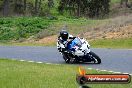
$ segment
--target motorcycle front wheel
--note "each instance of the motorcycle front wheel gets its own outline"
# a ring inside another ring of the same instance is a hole
[[[101,60],[99,56],[94,53],[95,52],[90,51],[89,54],[90,58],[93,59],[94,63],[99,64],[101,63]]]
[[[68,63],[73,64],[78,62],[75,57],[71,57],[71,56],[67,54],[63,54],[63,58],[67,64]]]
[[[68,56],[64,55],[63,54],[63,58],[67,64],[68,63],[70,62],[70,58]]]

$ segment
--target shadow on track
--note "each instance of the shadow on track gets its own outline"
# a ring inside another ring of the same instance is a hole
[[[59,61],[59,64],[63,64],[76,65],[101,65],[103,63],[99,64],[90,62],[84,62],[72,63],[66,63],[65,61],[61,61],[60,63]]]

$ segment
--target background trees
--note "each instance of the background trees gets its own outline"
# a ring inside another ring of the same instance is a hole
[[[9,0],[4,0],[3,3],[3,16],[8,16],[9,12],[9,2],[10,4]]]
[[[124,6],[130,8],[132,7],[132,1],[130,0],[121,0],[120,3],[121,6]]]
[[[82,17],[90,17],[92,18],[97,17],[102,17],[106,15],[107,14],[109,14],[110,10],[110,4],[111,0],[0,0],[0,15],[5,16],[5,17],[8,16],[46,16],[50,14],[50,15],[55,12],[56,13],[63,14],[67,14],[71,16]],[[130,8],[131,6],[130,0],[120,0],[120,5],[122,6],[126,5],[125,6]]]
[[[12,16],[16,15],[14,16],[18,15],[16,16],[27,15],[34,15],[38,16],[40,12],[42,0],[1,0],[0,4],[1,6],[0,7],[1,7],[0,11],[4,12],[1,14],[4,16],[11,16],[14,15]]]
[[[109,6],[110,0],[61,0],[60,3],[60,4],[59,8],[58,8],[61,13],[65,10],[67,13],[68,11],[71,15],[82,16],[97,17],[102,16],[109,13],[109,8],[110,4]],[[72,12],[73,12],[75,13],[70,13]]]

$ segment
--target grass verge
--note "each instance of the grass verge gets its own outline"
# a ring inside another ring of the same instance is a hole
[[[119,0],[111,0],[112,5],[113,4],[122,2]]]
[[[132,48],[132,38],[125,38],[123,39],[102,39],[90,41],[90,45],[95,48],[128,48],[128,49]]]
[[[78,71],[78,66],[76,65],[63,65],[45,64],[41,64],[25,62],[16,61],[14,60],[0,59],[0,84],[1,88],[54,88],[77,88],[79,87],[77,83],[76,82],[76,75]],[[130,88],[132,87],[132,83],[128,84],[89,84],[88,86],[91,88]],[[94,70],[87,70],[87,73],[90,74],[100,74],[105,73],[110,74],[112,73],[98,71]]]
[[[50,46],[48,47],[52,46],[56,46],[56,43],[54,42],[42,44],[43,43],[39,43],[27,42],[0,42],[0,45],[3,46]]]
[[[126,49],[124,48],[128,49],[132,49],[132,38],[121,38],[123,39],[119,38],[121,39],[101,39],[89,41],[90,44],[92,48],[117,48]],[[11,45],[16,46],[56,46],[56,41],[53,42],[53,41],[49,43],[43,43],[45,44],[41,43],[31,43],[29,42],[30,43],[27,42],[18,43],[20,42],[13,43],[9,42],[1,42],[0,45],[2,45],[6,46],[4,45],[9,46]]]
[[[43,38],[43,37],[52,35],[58,33],[59,30],[60,32],[60,30],[64,25],[77,26],[90,25],[94,25],[100,22],[99,20],[93,20],[89,19],[89,20],[82,18],[78,18],[78,19],[63,17],[64,16],[54,19],[45,18],[39,17],[16,17],[16,18],[14,17],[0,18],[0,40],[11,40],[24,41],[29,38]],[[78,29],[78,33],[80,30],[81,29]]]

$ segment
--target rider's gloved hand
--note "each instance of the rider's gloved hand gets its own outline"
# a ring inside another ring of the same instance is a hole
[[[63,43],[65,48],[67,48],[68,41],[64,41]]]

